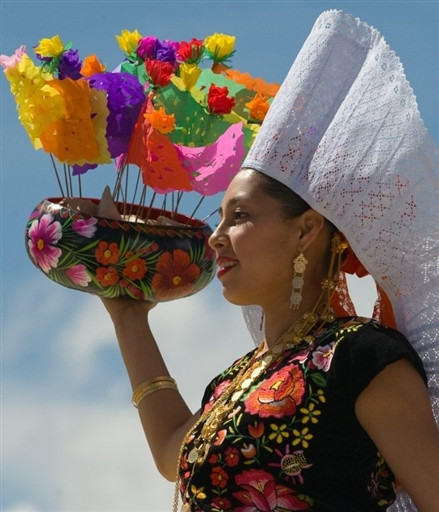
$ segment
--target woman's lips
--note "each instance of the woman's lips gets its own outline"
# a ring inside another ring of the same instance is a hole
[[[219,257],[216,261],[217,265],[219,269],[217,273],[217,277],[220,278],[228,272],[235,266],[238,264],[238,261],[234,259],[223,257]]]

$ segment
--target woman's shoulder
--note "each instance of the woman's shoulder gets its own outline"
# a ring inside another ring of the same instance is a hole
[[[333,359],[331,365],[335,378],[342,380],[359,394],[377,374],[387,366],[401,359],[405,359],[411,362],[427,383],[427,380],[422,361],[408,340],[403,334],[372,319],[363,317],[349,317],[338,320],[334,333]]]

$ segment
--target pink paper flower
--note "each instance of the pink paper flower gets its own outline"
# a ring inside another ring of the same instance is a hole
[[[34,221],[29,230],[29,239],[28,244],[29,250],[35,262],[44,272],[48,273],[51,268],[56,268],[62,252],[56,245],[62,236],[62,230],[61,225],[58,221],[54,221],[52,214],[44,214],[41,218]]]
[[[13,67],[19,63],[26,52],[26,47],[23,45],[18,48],[12,56],[2,55],[0,55],[0,65],[3,69],[7,69]]]

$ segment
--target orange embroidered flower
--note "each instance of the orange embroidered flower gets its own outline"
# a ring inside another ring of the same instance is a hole
[[[98,262],[104,265],[108,265],[116,263],[119,259],[120,255],[119,248],[115,242],[108,244],[108,242],[103,241],[99,243],[98,247],[95,251],[95,257]]]
[[[200,270],[199,266],[191,262],[190,255],[181,249],[177,249],[172,252],[165,252],[159,258],[156,267],[156,272],[152,281],[152,285],[156,292],[157,297],[161,300],[171,299],[175,294],[176,288],[180,292],[183,290],[190,292],[194,284],[197,280],[200,274]]]
[[[244,444],[242,448],[241,447],[241,452],[245,458],[250,459],[251,459],[257,454],[255,446],[252,443],[248,445]]]
[[[248,425],[249,434],[255,439],[259,438],[263,435],[264,431],[264,423],[262,422],[255,422],[255,424],[253,425]]]
[[[147,268],[145,261],[140,258],[137,258],[133,260],[128,262],[125,267],[123,271],[123,275],[132,280],[139,280],[143,278],[146,272]]]
[[[249,109],[251,118],[257,121],[263,121],[269,109],[270,105],[267,98],[258,92],[251,101],[244,105]]]
[[[117,270],[112,267],[98,267],[96,271],[96,276],[101,285],[105,287],[114,285],[118,283],[119,279]]]
[[[280,418],[286,416],[293,415],[302,401],[305,390],[305,383],[303,378],[303,374],[300,368],[294,365],[290,365],[273,374],[271,378],[267,380],[257,389],[250,394],[245,403],[246,411],[252,414],[259,414],[261,418],[274,417]]]

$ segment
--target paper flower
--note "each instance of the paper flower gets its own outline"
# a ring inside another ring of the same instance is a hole
[[[0,56],[0,62],[15,98],[19,119],[28,134],[35,149],[43,149],[75,176],[83,175],[99,165],[114,161],[117,172],[114,194],[121,193],[126,201],[122,177],[130,165],[136,167],[144,187],[161,194],[194,191],[202,195],[210,195],[225,189],[246,155],[278,89],[277,85],[230,68],[230,61],[235,51],[235,37],[218,32],[203,39],[193,38],[186,42],[141,35],[138,31],[123,30],[115,38],[123,53],[122,62],[110,73],[94,53],[81,59],[78,49],[74,49],[71,42],[65,44],[59,35],[42,39],[34,48],[37,60],[35,65],[23,45],[11,56]],[[64,194],[72,196],[71,177],[67,172]]]

